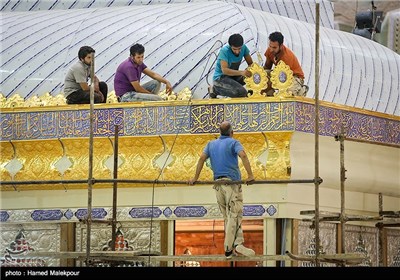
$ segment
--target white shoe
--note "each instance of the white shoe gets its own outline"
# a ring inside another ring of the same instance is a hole
[[[237,245],[235,249],[236,252],[241,254],[245,256],[253,256],[255,255],[255,251],[242,245],[242,244],[238,245]]]

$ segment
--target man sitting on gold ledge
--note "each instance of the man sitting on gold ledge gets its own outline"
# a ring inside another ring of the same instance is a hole
[[[268,73],[270,72],[273,65],[276,66],[282,60],[293,72],[293,82],[291,86],[287,91],[290,92],[295,96],[306,96],[308,90],[308,86],[304,84],[304,73],[298,60],[294,53],[287,47],[283,44],[284,36],[279,32],[274,32],[269,35],[269,45],[265,53],[266,60],[264,66]],[[274,96],[274,90],[271,85],[271,83],[269,83],[267,88],[262,92],[265,92],[267,96]]]
[[[213,78],[213,89],[210,95],[211,98],[215,98],[219,95],[229,97],[247,97],[248,93],[245,87],[244,77],[251,77],[251,72],[247,70],[238,70],[243,58],[244,58],[249,66],[253,65],[253,61],[248,48],[244,43],[243,37],[239,34],[234,34],[229,37],[228,45],[223,46],[219,53]]]

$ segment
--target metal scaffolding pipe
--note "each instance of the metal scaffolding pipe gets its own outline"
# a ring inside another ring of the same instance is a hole
[[[90,91],[90,107],[89,118],[90,122],[89,135],[89,157],[88,184],[88,205],[87,222],[86,226],[87,230],[86,234],[87,236],[86,251],[87,249],[86,256],[86,262],[89,262],[90,251],[91,241],[91,232],[92,210],[92,198],[93,180],[92,182],[93,174],[93,145],[94,139],[93,130],[95,117],[94,112],[94,94],[95,74],[94,76],[95,55],[94,51],[91,53],[92,57],[90,73],[91,78]]]
[[[345,253],[345,225],[346,221],[345,206],[345,186],[346,174],[345,176],[346,170],[344,164],[344,138],[343,125],[342,127],[342,131],[340,137],[339,135],[340,147],[340,186],[341,210],[340,214],[341,236],[341,249],[339,253]]]
[[[116,235],[117,213],[117,193],[118,181],[114,181],[113,184],[113,192],[112,221],[112,241],[111,245],[112,247],[112,251],[115,251]],[[114,156],[113,177],[116,180],[118,177],[118,136],[119,126],[117,125],[115,126],[114,137],[114,143],[113,148]]]
[[[88,180],[38,180],[16,181],[1,181],[0,186],[11,185],[30,185],[47,184],[51,185],[60,184],[81,184],[88,183],[90,180],[92,184],[107,183],[113,183],[117,182],[122,183],[137,183],[160,184],[171,184],[182,185],[180,184],[188,185],[188,181],[168,180],[151,180],[129,179],[95,179],[93,178]],[[256,180],[248,184],[270,184],[307,183],[323,183],[321,178],[316,179],[300,179],[278,180]],[[223,184],[247,184],[246,181],[242,180],[238,181],[222,180],[215,181],[211,180],[206,180],[204,181],[196,181],[195,185]]]
[[[320,182],[316,179],[319,178],[319,68],[319,40],[320,8],[320,4],[317,0],[316,4],[315,31],[315,86],[315,182],[314,180],[315,188],[315,240],[316,246],[315,263],[316,267],[319,267],[320,257],[319,259],[320,251],[319,223],[319,186]]]

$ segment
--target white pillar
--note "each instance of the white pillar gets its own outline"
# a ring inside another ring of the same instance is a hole
[[[263,236],[264,242],[264,250],[263,254],[266,255],[276,255],[276,224],[275,219],[272,218],[268,218],[263,220],[263,224],[264,230],[263,229],[264,238]],[[275,266],[275,261],[264,261],[262,266]]]

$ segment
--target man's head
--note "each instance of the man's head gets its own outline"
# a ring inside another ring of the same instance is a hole
[[[78,56],[79,60],[86,64],[90,66],[93,58],[93,54],[91,53],[95,53],[95,51],[92,47],[88,46],[83,46],[79,49],[78,54]]]
[[[233,130],[231,125],[230,122],[226,121],[225,121],[220,124],[220,134],[223,136],[232,136],[233,134]]]
[[[228,40],[229,46],[230,46],[233,53],[237,56],[239,55],[242,47],[244,43],[243,37],[239,34],[234,34],[230,36]]]
[[[284,36],[279,32],[274,32],[269,35],[269,48],[275,55],[279,53],[281,46],[282,45],[284,40]]]
[[[137,43],[137,44],[132,45],[130,49],[130,56],[133,62],[139,65],[140,65],[143,63],[144,59],[144,55],[145,49],[143,45]]]

